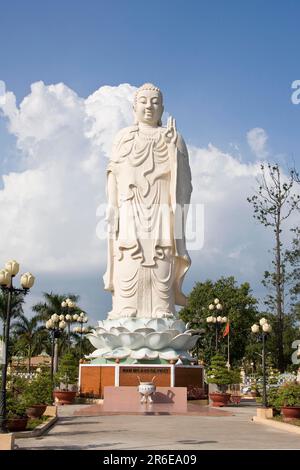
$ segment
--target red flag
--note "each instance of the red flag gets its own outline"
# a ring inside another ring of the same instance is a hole
[[[225,329],[223,333],[223,338],[229,334],[230,330],[229,322],[227,322]]]

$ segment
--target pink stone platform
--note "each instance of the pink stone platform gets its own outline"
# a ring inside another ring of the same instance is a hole
[[[140,402],[141,396],[136,387],[124,386],[115,387],[111,386],[104,387],[104,396],[103,411],[114,412],[132,412],[143,413],[148,411],[151,412],[165,412],[170,413],[179,412],[183,413],[187,411],[187,391],[186,387],[157,387],[155,392],[152,397],[154,403],[147,403],[143,404]]]
[[[89,406],[85,405],[76,405],[76,409],[72,413],[73,416],[97,416],[130,415],[142,415],[146,416],[173,415],[201,416],[214,417],[229,416],[233,416],[235,413],[211,407],[204,405],[200,405],[194,402],[192,403],[188,402],[187,409],[185,412],[181,412],[175,411],[170,408],[165,407],[163,412],[161,408],[161,404],[153,404],[151,408],[148,406],[144,409],[140,411],[135,410],[120,412],[105,411],[103,408],[103,404],[93,405],[95,404]]]
[[[135,387],[123,386],[115,387],[104,387],[104,398],[103,403],[88,405],[74,405],[73,416],[95,416],[118,415],[151,415],[155,416],[162,415],[177,415],[200,416],[209,416],[213,417],[222,416],[231,416],[235,413],[210,407],[196,401],[187,401],[187,396],[186,387],[157,387],[157,395],[153,396],[154,404],[140,404],[140,395]]]

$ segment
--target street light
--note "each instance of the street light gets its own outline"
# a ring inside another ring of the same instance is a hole
[[[263,393],[262,404],[264,408],[267,408],[267,402],[266,379],[266,356],[265,345],[268,334],[270,334],[272,330],[271,326],[265,318],[261,318],[259,321],[259,324],[254,324],[251,326],[251,330],[253,334],[257,335],[258,340],[262,340],[262,359],[263,381]]]
[[[65,314],[64,320],[66,321],[68,330],[68,352],[70,352],[70,325],[74,320],[74,316],[70,313],[72,309],[76,308],[76,304],[71,299],[67,298],[61,303],[61,307],[67,311],[66,316]]]
[[[6,426],[6,390],[7,376],[8,358],[9,340],[10,324],[12,300],[12,296],[18,294],[26,295],[33,286],[36,278],[30,273],[28,272],[22,275],[20,279],[21,288],[15,288],[13,285],[13,278],[19,273],[19,262],[12,260],[5,263],[5,269],[0,270],[0,286],[3,292],[7,294],[7,306],[6,317],[3,322],[3,356],[2,377],[2,381],[0,401],[0,432],[4,433],[7,431]]]
[[[82,335],[87,333],[89,331],[88,328],[83,327],[83,324],[88,322],[88,316],[83,312],[81,312],[79,316],[78,314],[73,315],[73,319],[79,323],[80,323],[80,326],[73,329],[73,332],[76,333],[80,334],[80,359],[82,355]]]
[[[58,339],[61,335],[61,332],[66,328],[67,324],[64,319],[64,315],[59,315],[55,313],[51,316],[49,320],[46,321],[45,326],[51,333],[51,381],[53,384],[53,375],[57,372],[58,366]]]
[[[215,345],[216,353],[218,350],[218,342],[219,330],[222,324],[227,323],[227,317],[225,316],[223,317],[220,315],[216,316],[210,316],[206,318],[206,322],[209,324],[214,324],[215,326]],[[210,304],[208,308],[211,312],[215,311],[220,314],[223,309],[223,305],[220,302],[218,298],[215,298],[213,303]]]

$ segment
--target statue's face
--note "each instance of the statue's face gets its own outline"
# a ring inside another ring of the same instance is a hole
[[[160,93],[154,90],[141,90],[137,96],[136,103],[134,109],[137,121],[147,124],[151,126],[157,126],[162,116],[164,110]]]

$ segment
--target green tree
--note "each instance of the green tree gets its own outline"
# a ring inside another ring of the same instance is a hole
[[[87,355],[93,352],[94,348],[90,342],[85,336],[85,334],[82,335],[82,336],[78,333],[71,333],[71,334],[73,341],[74,349],[74,353],[79,361],[83,357],[81,356]],[[84,327],[88,328],[90,327],[86,326]],[[81,355],[80,353],[81,350]]]
[[[292,242],[291,249],[286,250],[285,255],[285,259],[287,263],[289,263],[291,269],[290,269],[288,281],[289,281],[290,288],[291,302],[292,304],[296,303],[300,294],[300,228],[296,227],[291,230],[293,234],[293,238]]]
[[[291,248],[290,250],[286,250],[285,257],[290,266],[289,280],[290,306],[291,310],[290,313],[291,321],[293,325],[293,332],[291,340],[293,341],[299,336],[298,329],[300,318],[300,304],[299,300],[300,292],[300,228],[296,227],[295,229],[292,229],[293,235],[294,235]]]
[[[62,295],[51,292],[47,293],[43,293],[44,301],[38,303],[33,306],[32,309],[37,314],[37,318],[44,323],[54,314],[63,315],[67,313],[65,308],[61,306],[62,302],[68,297],[74,302],[77,303],[79,299],[79,296],[74,294]],[[63,355],[68,348],[68,339],[67,330],[64,330],[60,336],[58,344],[58,352],[59,356]],[[80,335],[71,331],[70,334],[72,348],[76,355],[80,358]],[[93,349],[89,341],[85,339],[83,334],[82,343],[82,354],[89,354]],[[51,354],[51,344],[48,333],[48,342],[43,345],[48,354]],[[79,314],[83,311],[77,306],[72,310],[72,314]]]
[[[37,405],[38,404],[42,404],[51,405],[53,401],[53,397],[52,394],[53,390],[51,377],[49,371],[44,370],[36,375],[29,383],[27,388],[24,394],[24,398],[26,402],[27,406]]]
[[[199,342],[202,356],[206,364],[209,363],[211,357],[214,352],[215,347],[214,332],[207,324],[206,319],[211,313],[208,309],[208,305],[212,303],[215,298],[218,298],[223,306],[222,316],[227,316],[230,323],[230,360],[231,364],[237,364],[244,356],[246,347],[251,331],[251,326],[255,321],[257,317],[257,300],[252,296],[249,283],[245,282],[238,286],[234,277],[223,277],[215,282],[208,280],[202,283],[197,282],[188,297],[188,306],[183,309],[178,313],[185,322],[189,322],[191,328],[205,328],[206,332],[202,336]],[[220,340],[220,349],[224,354],[227,350],[227,339],[225,338]]]
[[[32,310],[37,313],[37,317],[41,322],[45,323],[53,314],[64,315],[67,313],[65,308],[61,306],[62,302],[68,297],[74,302],[77,303],[79,299],[79,296],[74,294],[63,295],[50,292],[51,293],[43,292],[44,301],[36,304],[32,308]],[[68,337],[66,329],[65,331],[61,332],[58,345],[58,352],[60,357],[67,350],[68,346]],[[80,310],[77,306],[72,310],[72,314],[80,314],[82,310]],[[49,340],[45,349],[51,355],[51,344]],[[74,336],[71,332],[70,338],[74,338]]]
[[[211,362],[206,374],[208,383],[213,383],[217,384],[219,391],[226,392],[228,386],[232,381],[232,375],[226,366],[224,358],[221,354],[216,354],[211,358]]]
[[[297,369],[297,365],[293,365],[291,362],[291,357],[294,350],[291,347],[292,343],[299,338],[299,328],[296,314],[293,312],[285,316],[283,339],[283,355],[285,367],[285,370],[290,370],[292,371]],[[255,334],[251,334],[246,346],[243,365],[245,369],[249,374],[251,372],[250,362],[254,363],[254,371],[262,375],[262,343]],[[267,337],[266,344],[267,361],[272,361],[272,366],[278,368],[277,353],[277,338],[274,331]],[[276,313],[274,314],[267,312],[261,312],[259,316],[266,318],[271,325],[276,324],[277,318]]]
[[[60,384],[63,383],[67,391],[70,384],[76,384],[78,379],[79,367],[79,363],[75,353],[73,352],[66,352],[61,359],[56,377],[56,383]]]
[[[300,206],[300,196],[292,191],[295,181],[295,171],[291,169],[288,178],[284,178],[278,165],[269,165],[261,165],[261,177],[257,180],[258,186],[258,191],[251,197],[247,198],[248,202],[253,206],[254,212],[253,217],[261,223],[265,228],[271,228],[274,234],[274,243],[272,265],[272,271],[265,271],[263,283],[270,293],[266,296],[266,305],[270,312],[276,310],[276,321],[274,325],[274,331],[276,336],[277,346],[276,354],[278,367],[282,372],[286,365],[284,358],[284,344],[283,340],[284,334],[284,303],[286,284],[288,278],[285,251],[282,240],[282,233],[285,226],[285,221],[289,218],[293,211],[298,210]]]
[[[11,320],[12,320],[19,317],[23,313],[24,295],[22,294],[17,294],[12,296],[11,305]],[[4,326],[6,318],[7,312],[7,294],[0,290],[0,320],[2,324],[4,330]],[[0,338],[4,339],[4,331],[3,332]]]
[[[44,302],[40,302],[34,305],[32,309],[37,315],[40,321],[46,322],[53,314],[64,315],[66,314],[66,310],[60,305],[67,297],[76,303],[79,299],[79,296],[74,294],[64,295],[56,294],[52,292],[49,293],[43,292]],[[73,311],[75,315],[75,313],[79,313],[82,311],[77,308],[76,307]]]
[[[18,319],[12,325],[12,331],[15,333],[18,345],[20,351],[22,351],[25,357],[28,357],[28,372],[31,373],[31,359],[33,355],[41,352],[43,348],[45,340],[47,342],[47,335],[44,326],[39,326],[39,319],[37,315],[29,319],[25,315],[21,314]]]

